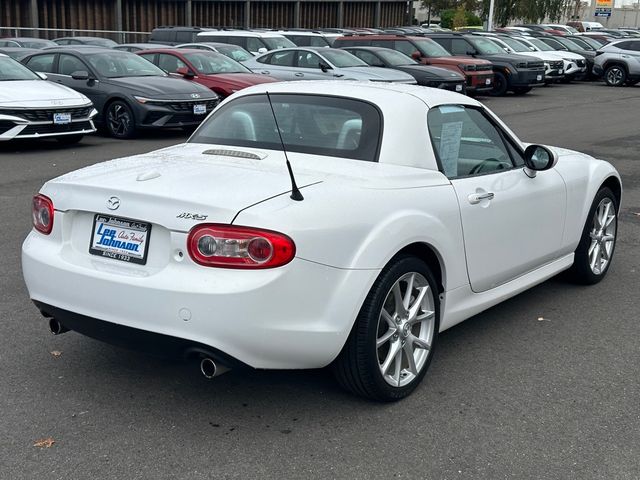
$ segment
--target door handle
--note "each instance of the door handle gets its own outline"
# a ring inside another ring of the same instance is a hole
[[[479,203],[483,200],[491,200],[495,197],[494,193],[490,192],[486,192],[484,193],[477,193],[471,194],[468,196],[468,200],[470,204],[474,205]]]
[[[302,73],[299,72],[294,74],[296,77],[304,77],[304,73]]]
[[[260,72],[262,74],[268,75],[269,73],[270,75],[270,71],[268,71],[265,70]]]

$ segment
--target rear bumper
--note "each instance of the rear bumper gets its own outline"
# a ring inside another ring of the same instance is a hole
[[[118,344],[119,335],[113,334],[115,326],[147,332],[152,339],[157,334],[205,346],[255,368],[284,369],[319,368],[328,365],[341,350],[369,288],[379,273],[375,270],[349,270],[333,268],[296,258],[288,265],[275,269],[247,271],[201,267],[193,263],[187,256],[172,259],[162,267],[139,266],[91,255],[85,250],[76,250],[70,242],[61,242],[63,226],[54,222],[54,230],[49,237],[32,231],[23,244],[22,255],[23,274],[31,299],[50,315],[61,315],[60,321],[69,328]],[[110,327],[96,329],[82,322],[101,321]],[[186,233],[171,232],[172,236],[183,236],[186,245]]]

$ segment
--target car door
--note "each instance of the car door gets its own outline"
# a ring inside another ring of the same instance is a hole
[[[254,72],[271,76],[280,80],[286,81],[300,79],[294,75],[295,51],[293,50],[285,50],[283,51],[276,51],[264,57],[261,57],[261,61],[257,62],[263,64],[258,68],[253,68]]]
[[[106,93],[102,88],[95,71],[82,59],[74,55],[66,53],[59,53],[55,73],[48,74],[50,80],[67,86],[87,96],[94,103],[94,107],[100,112],[101,108],[106,98]],[[89,73],[89,79],[85,79],[81,80],[72,78],[73,73],[83,71]]]
[[[307,50],[297,50],[295,57],[295,66],[293,74],[294,78],[300,80],[320,80],[333,79],[335,71],[331,68],[325,72],[320,68],[320,64],[328,65],[329,64],[318,55],[311,51]]]
[[[465,252],[469,279],[473,291],[482,292],[503,284],[558,258],[562,240],[566,211],[566,189],[563,179],[555,169],[538,172],[534,179],[527,176],[523,168],[522,153],[518,144],[501,129],[482,108],[457,105],[443,105],[429,110],[428,123],[432,144],[441,169],[450,180],[458,198],[464,236]]]

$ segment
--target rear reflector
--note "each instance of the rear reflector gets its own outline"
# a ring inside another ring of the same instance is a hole
[[[220,224],[203,224],[195,226],[190,232],[187,241],[187,249],[191,258],[200,265],[214,267],[244,269],[262,269],[279,267],[290,262],[295,257],[295,245],[292,239],[285,235],[277,232],[255,228]]]
[[[43,195],[39,194],[33,197],[32,206],[32,220],[34,228],[40,232],[46,235],[50,234],[52,230],[54,218],[54,208],[51,199]]]

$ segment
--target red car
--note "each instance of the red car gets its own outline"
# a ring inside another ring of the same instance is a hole
[[[136,53],[172,75],[181,76],[188,80],[194,81],[211,89],[222,98],[226,97],[239,90],[256,84],[276,82],[275,78],[259,74],[255,74],[243,65],[224,55],[214,52],[197,49],[183,49],[165,48],[163,49],[143,50]]]

